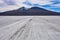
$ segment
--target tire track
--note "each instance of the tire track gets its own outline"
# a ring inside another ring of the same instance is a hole
[[[25,25],[29,24],[29,21],[30,23],[32,19],[33,18],[29,19],[27,23],[25,24],[13,34],[9,39],[10,40],[16,40],[22,35],[26,28],[27,28],[29,27]]]

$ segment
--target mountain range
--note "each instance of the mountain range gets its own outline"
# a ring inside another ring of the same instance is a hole
[[[16,16],[23,15],[21,16],[28,15],[60,15],[60,13],[56,12],[55,12],[41,8],[37,7],[34,7],[27,9],[24,7],[22,7],[16,10],[13,10],[0,13],[0,15],[5,16],[5,15],[10,16]]]

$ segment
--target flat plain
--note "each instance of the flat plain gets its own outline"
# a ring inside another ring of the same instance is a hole
[[[60,40],[60,16],[0,16],[0,40]]]

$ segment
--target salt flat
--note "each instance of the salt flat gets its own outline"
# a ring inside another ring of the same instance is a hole
[[[60,40],[60,16],[0,16],[0,40]]]

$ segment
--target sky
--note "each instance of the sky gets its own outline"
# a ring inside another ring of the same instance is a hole
[[[34,7],[38,7],[46,9],[51,11],[60,12],[60,0],[0,0],[0,12],[10,11],[11,10],[15,10],[22,7],[30,8],[36,6]]]

